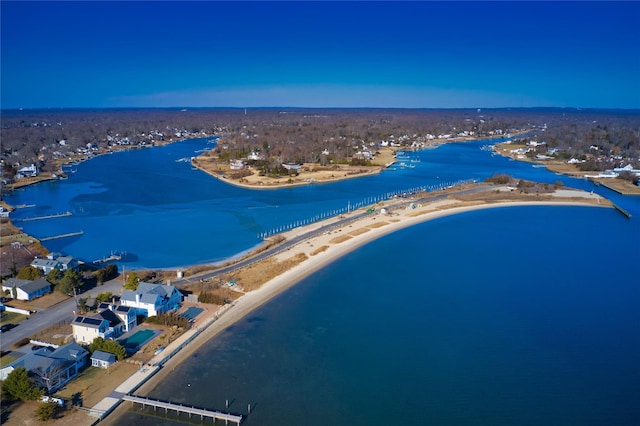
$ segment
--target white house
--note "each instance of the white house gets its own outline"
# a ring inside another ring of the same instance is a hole
[[[137,325],[136,312],[135,308],[125,306],[103,303],[98,306],[98,313],[90,316],[83,315],[79,315],[71,322],[73,336],[76,342],[88,344],[92,342],[96,337],[101,337],[105,339],[111,338],[115,338],[132,329]]]
[[[44,295],[51,291],[51,284],[44,277],[34,281],[14,278],[9,278],[2,286],[3,291],[9,291],[12,297],[14,297],[14,286],[15,288],[15,297],[19,300],[30,300]]]
[[[136,308],[138,314],[146,316],[156,316],[160,313],[177,309],[182,301],[183,297],[179,290],[175,287],[168,285],[140,282],[136,290],[125,290],[120,299],[121,305]]]
[[[38,174],[38,170],[35,164],[31,164],[31,165],[20,168],[16,173],[15,177],[18,178],[32,177],[36,177]]]
[[[104,339],[108,339],[112,333],[109,329],[109,321],[101,317],[77,315],[71,323],[74,340],[79,343],[90,344],[95,338],[100,337]]]

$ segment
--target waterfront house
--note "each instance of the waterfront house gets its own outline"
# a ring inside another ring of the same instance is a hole
[[[135,308],[124,306],[105,303],[101,303],[98,308],[98,313],[89,316],[85,315],[79,315],[71,322],[73,336],[76,342],[86,344],[90,343],[97,337],[101,337],[104,339],[115,338],[132,329],[137,326],[136,312]]]
[[[30,265],[41,270],[46,274],[52,271],[53,269],[57,269],[63,272],[65,272],[70,269],[77,270],[79,266],[77,260],[70,256],[63,256],[58,253],[51,253],[45,258],[40,258],[36,257]]]
[[[35,164],[31,164],[31,165],[19,168],[16,173],[15,176],[16,179],[24,178],[29,177],[36,177],[38,174],[38,170],[36,165]]]
[[[52,260],[44,258],[39,258],[37,257],[32,261],[31,266],[32,266],[43,271],[44,274],[48,274],[50,272],[54,269],[61,269],[60,264],[56,260]]]
[[[0,370],[0,380],[5,380],[12,371],[19,367],[25,368],[29,374],[35,380],[36,385],[44,389],[49,393],[55,392],[78,375],[79,370],[87,363],[89,352],[76,343],[72,343],[53,350],[50,348],[46,347],[27,353],[6,366]]]
[[[175,287],[168,285],[140,282],[136,290],[128,290],[124,291],[120,299],[121,305],[136,308],[137,314],[147,316],[156,316],[160,313],[177,309],[182,301],[183,297],[179,290]]]
[[[97,350],[96,350],[91,357],[92,366],[105,369],[116,363],[116,357],[114,354]]]
[[[51,291],[51,284],[44,277],[34,281],[15,278],[9,278],[2,286],[2,291],[9,291],[12,297],[14,297],[19,300],[23,300],[28,301],[44,295]],[[15,296],[14,293],[14,288],[15,290]]]

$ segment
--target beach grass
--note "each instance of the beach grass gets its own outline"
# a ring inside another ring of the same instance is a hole
[[[328,245],[324,245],[314,250],[310,253],[313,257],[314,256],[323,252],[327,250],[329,247]]]

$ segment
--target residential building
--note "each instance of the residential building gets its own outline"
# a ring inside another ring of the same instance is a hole
[[[106,369],[112,365],[116,363],[116,357],[114,354],[97,350],[96,350],[91,357],[92,366],[101,368]]]
[[[45,347],[26,354],[9,364],[0,370],[0,380],[5,380],[12,371],[19,367],[25,368],[38,386],[44,389],[49,393],[53,393],[59,389],[72,379],[77,376],[79,371],[87,362],[89,352],[76,343],[72,343],[53,350],[51,348]]]
[[[98,313],[89,316],[85,315],[79,315],[71,322],[73,335],[76,342],[87,344],[91,343],[95,338],[100,337],[104,339],[115,338],[129,331],[137,326],[136,313],[136,309],[132,307],[102,303],[98,308]]]
[[[15,278],[9,278],[2,286],[3,291],[9,291],[12,297],[14,297],[19,300],[23,300],[28,301],[48,293],[51,291],[51,284],[44,277],[34,281]],[[16,293],[14,296],[14,288]]]
[[[74,341],[85,344],[90,344],[95,338],[100,337],[107,340],[112,334],[109,329],[109,321],[101,317],[100,318],[89,316],[77,315],[71,323],[72,326]]]
[[[183,298],[179,290],[175,287],[168,285],[140,282],[136,290],[128,290],[124,291],[120,299],[121,305],[136,308],[137,314],[147,316],[156,316],[160,313],[177,309]]]
[[[58,253],[51,253],[45,258],[40,258],[36,257],[30,265],[41,270],[46,274],[50,273],[53,269],[57,269],[63,272],[65,272],[70,269],[77,270],[79,266],[77,260],[70,256],[63,256]]]
[[[31,164],[31,165],[19,168],[16,173],[15,178],[18,179],[28,177],[36,177],[38,174],[38,170],[36,165],[35,164]]]

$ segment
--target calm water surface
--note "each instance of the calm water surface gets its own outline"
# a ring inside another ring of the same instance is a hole
[[[248,403],[254,408],[244,424],[258,425],[517,424],[637,424],[640,419],[640,322],[638,316],[640,267],[633,261],[622,262],[620,250],[610,250],[609,241],[640,237],[623,216],[609,209],[566,207],[534,207],[481,211],[440,219],[397,232],[360,249],[310,277],[203,347],[149,395],[153,397],[222,410],[226,400],[232,401],[230,411],[246,415]],[[124,422],[155,425],[160,419],[129,412]],[[595,235],[584,231],[596,224],[607,224]]]

